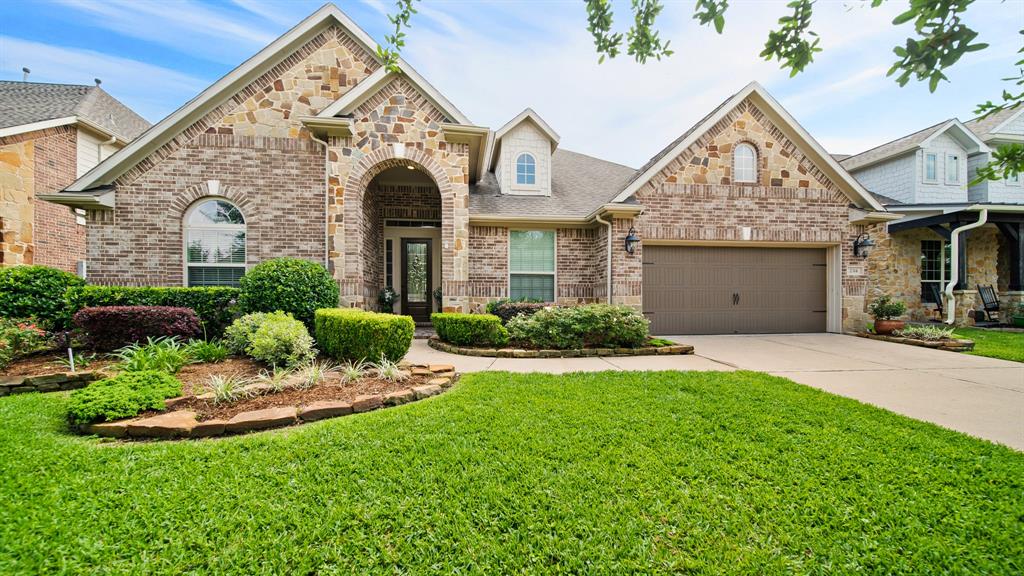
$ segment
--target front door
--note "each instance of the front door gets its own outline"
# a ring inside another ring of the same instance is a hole
[[[402,276],[401,295],[402,313],[413,317],[416,322],[423,323],[429,322],[432,308],[432,290],[431,273],[432,269],[431,252],[432,239],[422,239],[402,238],[401,267]]]

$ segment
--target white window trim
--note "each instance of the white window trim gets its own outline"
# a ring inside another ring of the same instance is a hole
[[[506,267],[507,271],[506,284],[506,293],[508,298],[512,298],[511,289],[511,278],[513,274],[526,275],[551,275],[553,278],[553,300],[549,303],[557,303],[559,298],[558,281],[558,230],[550,228],[509,228],[507,231],[507,256]],[[536,231],[544,232],[551,231],[553,234],[553,270],[549,272],[545,271],[531,272],[533,271],[521,271],[513,272],[511,269],[511,236],[514,231],[521,231],[525,232]]]
[[[1011,187],[1020,187],[1022,184],[1022,174],[1018,173],[1016,180],[1011,180],[1010,177],[1005,178],[1004,181],[1005,185]]]
[[[932,152],[925,152],[923,157],[922,172],[922,183],[935,184],[939,183],[938,173],[939,169],[938,160],[938,153]],[[928,178],[928,157],[934,157],[935,177],[933,178]]]
[[[732,161],[733,183],[756,184],[758,181],[758,149],[748,142],[738,142],[733,149]],[[738,156],[736,152],[741,148],[739,147],[745,147],[750,149],[753,154],[753,174],[751,179],[739,179],[738,176],[737,164]]]
[[[927,240],[930,241],[935,241],[940,243],[939,257],[940,279],[938,280],[926,280],[919,278],[924,271],[920,269],[918,275],[920,284],[939,283],[940,291],[944,289],[947,281],[945,261],[945,253],[948,246],[948,242],[944,240]],[[930,302],[922,302],[922,306],[928,306],[937,307],[937,304]],[[919,244],[919,252],[923,251]]]
[[[946,153],[945,157],[944,174],[944,180],[946,184],[961,184],[962,179],[961,177],[960,162],[957,154]],[[949,175],[949,167],[951,163],[955,165],[957,178],[956,180],[950,180]]]
[[[511,189],[514,193],[536,195],[545,195],[544,188],[540,182],[540,163],[536,154],[532,151],[523,149],[516,152],[512,155],[511,160],[512,165],[510,170],[511,182]],[[530,156],[534,161],[534,184],[522,184],[518,183],[518,158],[524,154]]]
[[[185,212],[181,220],[181,237],[183,269],[182,286],[189,287],[188,271],[190,266],[236,268],[242,267],[247,273],[249,267],[248,259],[249,255],[248,244],[249,237],[247,229],[249,219],[236,202],[221,196],[206,196],[194,201]],[[218,231],[241,230],[246,233],[245,260],[244,264],[228,263],[201,263],[189,264],[188,259],[188,230],[214,230]],[[230,204],[235,207],[242,216],[243,220],[247,224],[239,225],[230,224],[210,225],[188,225],[188,221],[194,211],[203,204],[212,200],[219,200]]]

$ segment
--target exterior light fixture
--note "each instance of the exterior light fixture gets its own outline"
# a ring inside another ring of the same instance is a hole
[[[640,243],[640,238],[637,234],[635,228],[631,226],[624,241],[624,246],[627,253],[632,254],[635,252],[636,245]]]
[[[411,164],[409,164],[405,167],[410,170],[415,170],[415,167]]]
[[[867,257],[870,251],[875,245],[875,241],[870,238],[866,233],[860,233],[853,243],[853,254],[856,256]]]

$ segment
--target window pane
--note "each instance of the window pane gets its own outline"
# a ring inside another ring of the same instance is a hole
[[[516,178],[517,184],[535,184],[536,180],[536,169],[535,160],[530,154],[522,154],[518,156],[516,163]]]
[[[244,224],[244,220],[239,210],[230,203],[218,200],[212,200],[203,203],[193,210],[189,218],[188,223],[192,225],[233,224],[239,225]]]
[[[189,230],[187,236],[187,263],[245,264],[245,232],[240,230],[224,230],[198,229],[200,230]]]
[[[959,156],[951,155],[947,157],[946,168],[946,179],[950,182],[958,182],[959,174]]]
[[[188,286],[231,286],[238,287],[240,278],[245,274],[245,267],[224,267],[188,266]]]
[[[736,148],[734,154],[734,162],[735,180],[738,182],[753,182],[756,178],[756,153],[752,147],[748,144],[739,144]]]
[[[510,272],[554,272],[555,266],[555,236],[554,231],[510,231]]]
[[[936,155],[932,154],[926,154],[925,175],[925,180],[935,180],[937,176],[936,175],[936,163],[937,159]]]
[[[510,297],[513,299],[534,299],[546,302],[554,302],[554,275],[533,275],[513,274],[510,279]]]

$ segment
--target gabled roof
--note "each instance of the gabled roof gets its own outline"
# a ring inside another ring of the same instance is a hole
[[[613,202],[623,202],[628,200],[650,180],[733,109],[749,98],[782,130],[793,140],[815,165],[837,184],[848,197],[858,206],[879,211],[885,210],[870,193],[853,177],[757,82],[752,82],[730,97],[645,164],[614,199]]]
[[[102,162],[68,187],[66,191],[80,191],[110,183],[189,127],[195,122],[230,98],[248,84],[323,31],[337,24],[345,31],[380,64],[375,41],[342,11],[332,4],[326,4],[315,12],[157,124],[127,146]],[[405,61],[400,61],[400,65],[410,77],[425,86],[425,82]]]
[[[132,140],[146,130],[151,124],[96,85],[59,84],[9,81],[0,81],[0,136],[7,136],[38,129],[82,121],[90,127],[125,142]]]
[[[378,91],[399,76],[382,66],[368,76],[334,102],[322,110],[316,117],[325,118],[348,115]],[[458,124],[471,124],[468,118],[403,60],[399,58],[398,67],[404,76],[438,109]]]
[[[997,137],[1002,134],[1007,134],[1003,130],[1012,122],[1024,114],[1024,106],[1019,105],[1014,108],[1009,108],[987,117],[981,118],[976,118],[965,123],[966,127],[968,128],[982,140],[986,142]]]
[[[495,166],[503,137],[514,128],[524,122],[528,121],[532,123],[548,138],[551,143],[551,152],[555,151],[560,140],[560,137],[535,111],[528,107],[494,133],[491,143],[490,150],[487,152],[489,160],[488,167],[493,170]]]
[[[969,154],[988,151],[987,147],[970,129],[957,119],[953,118],[942,122],[844,159],[841,163],[848,171],[856,171],[873,165],[917,150],[928,146],[935,138],[944,133],[948,133],[962,145]]]
[[[493,172],[487,172],[479,182],[470,186],[470,219],[494,218],[579,221],[588,217],[598,208],[611,200],[635,172],[634,168],[558,148],[552,155],[552,195],[535,196],[502,194]]]

